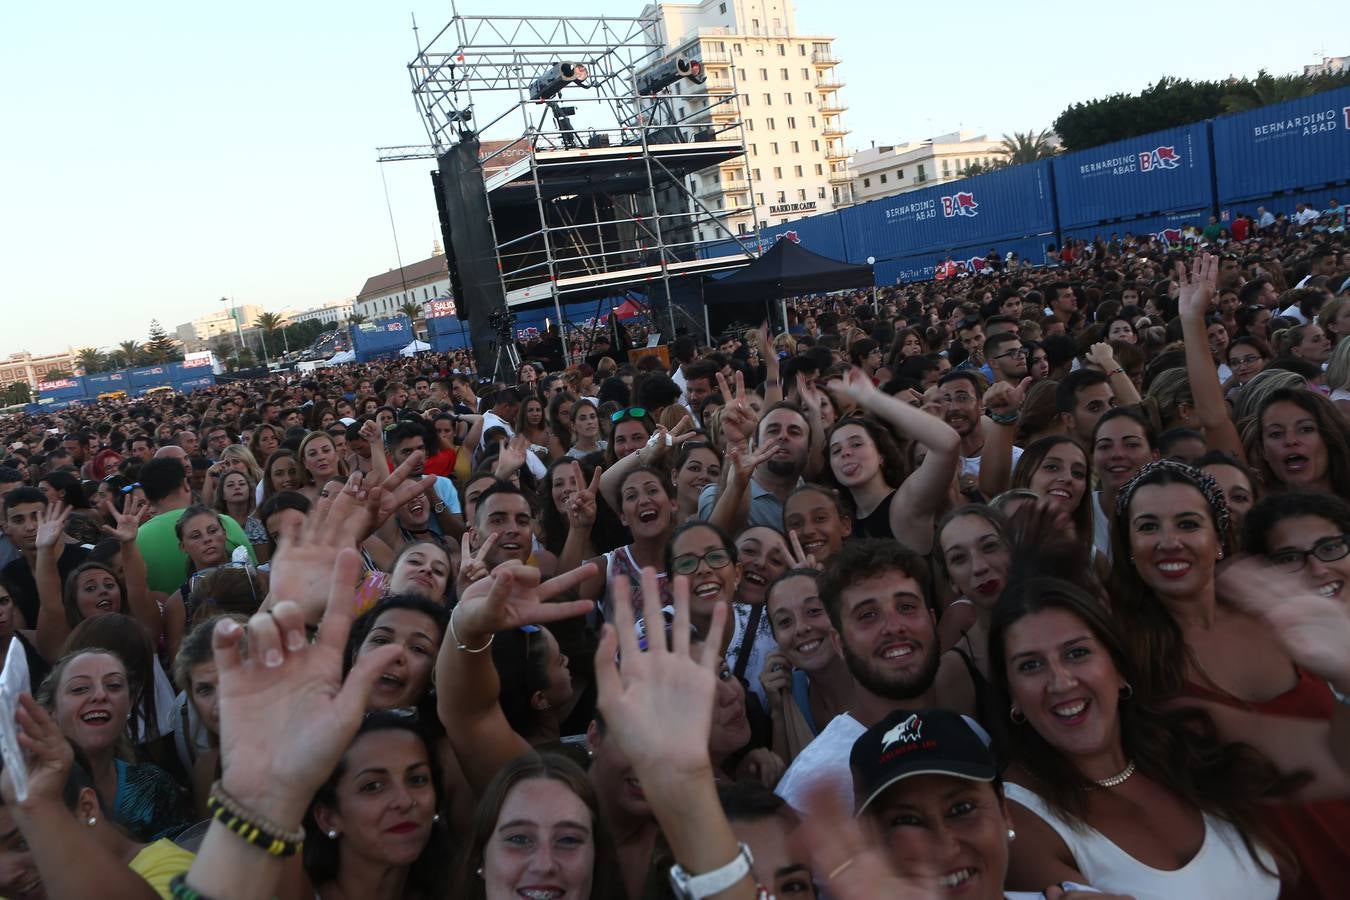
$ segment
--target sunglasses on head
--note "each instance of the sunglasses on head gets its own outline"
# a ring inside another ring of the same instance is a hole
[[[639,407],[630,407],[632,408],[622,409],[615,412],[611,415],[611,422],[616,424],[629,418],[638,419],[645,418],[648,412],[645,408]]]

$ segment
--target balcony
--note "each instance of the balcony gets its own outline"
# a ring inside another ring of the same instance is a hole
[[[818,108],[819,112],[825,116],[835,116],[840,114],[848,109],[847,105],[841,101],[836,99],[831,99],[827,101],[822,101]]]
[[[730,66],[732,62],[731,57],[727,52],[704,49],[699,57],[704,66],[713,67],[721,67]]]
[[[825,92],[835,91],[840,89],[846,84],[841,79],[834,75],[823,76],[815,83],[815,87],[818,91]]]
[[[846,169],[832,170],[828,173],[828,179],[829,183],[837,185],[844,184],[850,184],[854,176],[852,172]]]
[[[749,182],[741,179],[722,179],[722,180],[705,188],[704,193],[706,194],[723,193],[727,194],[736,193],[744,193],[749,191]]]
[[[840,144],[828,143],[825,152],[826,159],[831,161],[841,159],[849,159],[853,154],[853,152],[845,148]]]
[[[702,87],[703,91],[709,94],[725,95],[733,93],[733,87],[730,82],[709,80]]]
[[[839,64],[841,62],[832,51],[814,51],[811,55],[812,65],[823,67],[831,67]]]
[[[835,138],[841,138],[851,132],[837,121],[828,121],[825,125],[822,131],[823,136],[828,139]]]

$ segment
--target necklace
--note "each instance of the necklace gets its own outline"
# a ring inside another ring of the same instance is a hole
[[[1095,786],[1089,786],[1084,788],[1084,790],[1091,791],[1099,788],[1112,788],[1124,783],[1133,775],[1136,769],[1136,763],[1132,759],[1121,772],[1113,776],[1103,779],[1092,779]]]

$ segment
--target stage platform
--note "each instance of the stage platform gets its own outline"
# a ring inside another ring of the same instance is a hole
[[[677,278],[706,275],[738,269],[750,263],[754,259],[745,253],[669,264],[665,267],[654,265],[612,270],[607,272],[562,278],[517,289],[507,293],[507,306],[513,310],[528,310],[560,303],[570,303],[602,297],[616,289],[654,281],[664,277]]]

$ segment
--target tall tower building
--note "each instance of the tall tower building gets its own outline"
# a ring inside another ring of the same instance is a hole
[[[687,123],[719,127],[742,121],[747,155],[688,176],[690,192],[710,211],[726,213],[721,219],[729,231],[742,234],[754,231],[756,216],[760,225],[774,224],[852,203],[851,183],[842,114],[846,109],[840,94],[843,84],[831,36],[798,34],[791,0],[706,0],[696,3],[658,3],[644,8],[643,17],[658,17],[668,55],[700,60],[708,82],[700,86],[674,86],[676,112]],[[738,93],[740,103],[704,106],[700,98],[682,102],[680,92],[724,96]],[[690,238],[713,240],[726,235],[705,224]]]

